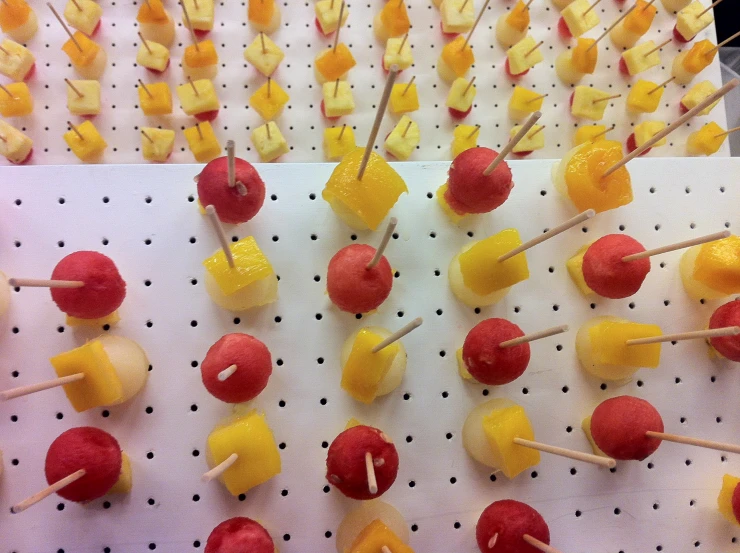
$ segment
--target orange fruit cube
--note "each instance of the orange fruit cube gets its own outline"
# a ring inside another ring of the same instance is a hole
[[[506,21],[511,27],[515,28],[518,32],[523,33],[528,29],[530,22],[530,18],[529,9],[522,0],[518,0],[515,6],[507,16]]]
[[[73,34],[74,42],[71,38],[66,41],[62,47],[62,49],[69,57],[73,65],[80,66],[86,66],[93,62],[100,48],[98,44],[79,31]]]
[[[465,38],[461,35],[452,41],[444,46],[441,56],[443,61],[447,64],[458,77],[463,77],[475,61],[475,57],[470,45],[465,43]]]
[[[27,22],[31,9],[27,3],[23,0],[3,0],[0,4],[0,27],[4,33],[19,27]]]
[[[408,15],[406,6],[404,1],[397,2],[389,0],[381,10],[380,18],[383,25],[386,29],[390,37],[397,37],[406,34],[410,28],[410,21]]]
[[[343,43],[339,43],[336,49],[329,49],[317,57],[315,61],[317,70],[325,77],[327,81],[333,81],[341,77],[357,64],[349,48]]]
[[[657,12],[657,8],[644,0],[637,0],[635,7],[625,18],[623,22],[624,28],[629,32],[643,36],[649,29]]]
[[[161,0],[149,0],[145,2],[142,2],[137,14],[136,20],[140,23],[162,23],[167,21],[167,14]]]
[[[727,238],[707,243],[701,246],[696,259],[693,276],[697,280],[713,289],[726,294],[735,294],[740,292],[740,237],[734,235]]]
[[[197,43],[197,49],[195,44],[186,47],[183,58],[184,65],[194,68],[201,68],[217,64],[219,59],[214,44],[211,40],[206,40]]]
[[[598,57],[598,47],[590,47],[595,43],[595,39],[585,38],[578,38],[577,44],[572,52],[572,64],[580,73],[592,74],[595,69]]]
[[[711,64],[718,50],[715,47],[709,40],[703,40],[694,44],[684,58],[683,63],[683,67],[689,72],[696,74],[700,72]]]
[[[248,9],[248,21],[261,25],[268,25],[271,21],[275,8],[274,0],[249,0]]]

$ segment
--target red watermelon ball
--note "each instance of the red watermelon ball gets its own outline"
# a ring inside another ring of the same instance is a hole
[[[243,333],[231,333],[225,335],[210,347],[201,365],[201,373],[203,384],[210,393],[219,400],[229,403],[239,403],[249,401],[258,395],[266,386],[272,371],[272,364],[270,351],[265,344],[253,336]],[[218,374],[233,364],[237,365],[236,371],[224,381],[218,381]]]
[[[647,431],[663,432],[664,428],[662,418],[656,409],[648,401],[627,395],[611,398],[598,405],[594,411],[591,420],[591,432],[593,440],[602,451],[608,456],[618,460],[643,460],[656,451],[662,440],[645,436]]]
[[[525,534],[529,535],[548,545],[550,541],[549,528],[541,515],[534,509],[528,505],[518,501],[508,499],[493,502],[482,513],[476,525],[476,540],[481,553],[538,553],[539,550],[528,544],[523,538]],[[489,549],[488,545],[495,534],[497,536],[494,547]]]
[[[736,520],[740,523],[740,485],[737,485],[734,491],[731,499],[731,503],[733,514]]]
[[[734,326],[740,326],[740,298],[725,304],[716,309],[710,318],[709,325],[710,329]],[[730,360],[736,362],[740,362],[740,335],[710,338],[710,343],[721,355]]]
[[[46,482],[50,485],[82,469],[87,472],[84,476],[59,490],[58,495],[70,501],[79,502],[87,502],[104,496],[119,479],[122,466],[122,456],[121,449],[116,439],[105,431],[92,427],[76,427],[68,430],[59,435],[51,444],[47,453],[45,463]]]
[[[396,479],[399,463],[398,454],[396,448],[379,429],[363,425],[359,425],[348,429],[339,434],[333,441],[328,449],[326,479],[342,493],[349,498],[360,500],[367,500],[379,497],[389,489]],[[370,452],[373,459],[378,489],[377,494],[371,494],[369,490],[365,459],[366,452]]]
[[[197,188],[200,203],[204,206],[213,205],[221,221],[230,224],[239,224],[249,221],[256,215],[263,205],[265,196],[265,185],[254,166],[243,159],[235,158],[235,179],[237,183],[241,183],[246,187],[247,195],[241,195],[238,185],[230,188],[228,178],[228,161],[226,156],[214,159],[205,166],[198,177]]]
[[[499,343],[525,335],[519,326],[504,319],[492,318],[479,322],[466,336],[463,346],[463,359],[471,375],[479,382],[489,385],[502,385],[513,381],[523,374],[527,367],[530,359],[530,348],[528,343],[504,348],[499,347]]]
[[[109,257],[94,251],[79,251],[68,255],[58,262],[51,275],[51,280],[67,280],[84,282],[84,286],[77,288],[50,288],[52,299],[61,310],[70,316],[85,319],[95,319],[107,316],[120,307],[126,295],[126,284],[113,261]]]
[[[276,549],[272,538],[262,525],[248,517],[235,517],[222,522],[213,529],[206,542],[204,553],[275,553]]]
[[[589,246],[583,257],[583,274],[586,284],[600,296],[613,299],[625,298],[633,295],[639,290],[651,267],[649,258],[645,258],[627,262],[621,260],[625,256],[645,251],[644,247],[636,240],[626,235],[620,234],[610,234],[599,239]]]
[[[327,291],[332,302],[341,310],[352,313],[366,313],[372,311],[382,304],[390,294],[393,283],[393,272],[385,256],[371,269],[365,268],[376,254],[376,249],[370,245],[353,244],[339,250],[329,262],[327,276]]]
[[[462,152],[453,160],[448,173],[448,191],[458,205],[462,206],[467,213],[487,213],[502,205],[508,197],[513,187],[511,170],[505,161],[501,162],[490,175],[486,176],[482,173],[498,155],[497,151],[484,147],[470,148]]]

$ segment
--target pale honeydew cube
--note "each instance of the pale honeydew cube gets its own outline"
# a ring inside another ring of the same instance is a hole
[[[489,467],[496,469],[500,469],[497,465],[491,446],[484,429],[483,420],[495,410],[505,409],[516,406],[511,400],[504,398],[497,398],[487,401],[474,408],[469,414],[465,420],[462,430],[462,438],[463,446],[468,454],[477,461]]]
[[[543,127],[539,125],[533,125],[528,133],[513,147],[512,151],[515,153],[527,152],[536,150],[543,149],[545,145],[545,140],[544,131],[539,130]],[[513,139],[523,126],[518,125],[511,128],[509,139]]]
[[[71,84],[83,95],[79,96],[70,86],[67,86],[67,106],[70,113],[77,115],[96,115],[100,113],[101,107],[101,87],[99,82],[95,80],[70,80]]]
[[[378,385],[376,397],[384,396],[396,389],[401,384],[407,365],[407,353],[402,343],[398,341],[399,350],[394,358],[388,371]],[[349,359],[355,340],[361,329],[358,329],[345,340],[341,349],[340,358],[340,365],[343,369]],[[372,326],[364,328],[377,335],[382,339],[388,338],[391,334],[390,330],[380,327]]]
[[[383,59],[383,65],[387,70],[394,64],[398,65],[399,70],[408,69],[413,63],[413,56],[410,43],[407,38],[404,42],[404,37],[389,38],[386,43],[386,47]]]
[[[182,0],[184,6],[187,11],[194,30],[209,31],[213,28],[214,20],[214,0]],[[188,25],[183,14],[182,21],[183,25]]]
[[[269,122],[264,125],[257,127],[252,131],[251,138],[254,146],[263,162],[269,162],[288,152],[290,148],[275,122]],[[269,127],[269,137],[268,134],[268,125]]]
[[[35,58],[31,52],[26,47],[11,40],[5,38],[0,45],[5,52],[0,50],[0,73],[8,77],[14,82],[22,82],[35,62]]]
[[[258,35],[245,50],[244,55],[245,60],[252,64],[257,70],[265,76],[271,76],[283,59],[284,55],[283,51],[266,35]],[[262,39],[264,39],[264,51],[262,47]]]
[[[703,81],[696,84],[681,98],[681,104],[688,110],[692,109],[709,96],[718,90],[711,81]],[[699,116],[707,115],[716,107],[720,100],[717,100],[698,113]]]
[[[543,56],[539,48],[533,51],[532,50],[537,44],[534,38],[528,35],[509,49],[507,53],[509,64],[509,70],[513,75],[517,75],[523,73],[532,67],[544,60]],[[531,51],[529,55],[526,54]]]
[[[643,145],[666,127],[665,123],[661,121],[645,121],[635,126],[634,133],[636,145],[639,147]],[[665,137],[660,140],[651,146],[653,148],[662,146],[666,144],[667,138]]]
[[[64,17],[69,25],[89,36],[92,34],[99,22],[103,11],[99,4],[91,0],[68,0],[64,10]],[[78,4],[81,9],[78,9]]]
[[[163,129],[148,127],[142,127],[141,140],[141,147],[143,156],[146,160],[160,162],[165,162],[173,151],[175,136],[175,131],[168,129]]]
[[[385,140],[384,146],[386,150],[398,159],[404,161],[408,159],[417,147],[420,141],[420,130],[418,124],[411,120],[407,115],[403,115],[395,127]]]
[[[684,68],[683,61],[688,54],[688,50],[684,50],[675,57],[672,64],[671,71],[672,76],[675,78],[675,82],[679,84],[687,84],[691,82],[697,74],[689,71]]]
[[[6,140],[0,140],[0,154],[13,163],[19,163],[26,159],[33,147],[33,141],[27,136],[19,130],[4,121],[0,120],[0,135]]]
[[[623,20],[615,28],[610,31],[609,36],[612,41],[617,47],[624,48],[630,48],[634,46],[641,37],[641,35],[630,31],[625,28]]]
[[[566,50],[556,57],[555,67],[556,73],[562,82],[567,85],[579,83],[585,74],[578,71],[572,63],[572,50]]]
[[[147,381],[149,372],[149,362],[145,351],[134,341],[120,336],[104,335],[98,339],[102,345],[122,385],[123,391],[121,398],[115,404],[125,403],[139,393]]]
[[[444,33],[456,33],[460,34],[468,32],[472,28],[475,17],[474,0],[443,0],[440,5],[440,14],[442,22],[442,28]]]
[[[393,506],[378,499],[373,500],[359,502],[358,506],[344,517],[336,531],[336,549],[338,553],[345,553],[351,550],[361,532],[367,528],[374,520],[379,520],[395,534],[404,544],[409,542],[409,526],[400,512]]]
[[[659,52],[656,48],[656,44],[651,40],[638,45],[622,53],[622,57],[626,65],[630,75],[635,75],[645,71],[661,63]],[[645,55],[652,50],[654,50],[651,54]]]
[[[32,8],[29,14],[27,21],[23,24],[13,29],[6,32],[8,36],[17,42],[22,43],[26,43],[36,34],[38,27],[38,20],[36,15]]]
[[[680,10],[678,14],[676,24],[676,30],[685,38],[690,40],[714,21],[713,14],[713,10],[709,10],[699,17],[697,17],[701,12],[705,11],[705,6],[697,0]]]
[[[457,78],[452,84],[446,100],[446,106],[461,112],[467,112],[471,107],[476,95],[476,89],[475,85],[469,86],[469,81],[463,78]]]
[[[496,39],[503,48],[509,48],[526,37],[527,30],[521,31],[510,25],[506,20],[508,16],[509,12],[504,12],[497,20],[495,31]]]
[[[678,12],[690,4],[692,0],[660,0],[665,10],[670,14]]]
[[[315,14],[321,28],[326,35],[333,33],[340,26],[344,26],[346,22],[349,12],[346,6],[342,13],[342,20],[340,25],[339,18],[342,2],[339,0],[319,0],[315,5]]]
[[[212,80],[216,77],[218,70],[218,64],[212,64],[199,67],[192,67],[184,63],[182,65],[184,77],[190,77],[192,81],[206,79]]]
[[[561,15],[566,23],[571,33],[574,37],[578,37],[582,35],[599,24],[600,20],[597,14],[598,9],[592,9],[589,11],[591,4],[589,0],[575,0],[562,10]],[[583,14],[588,11],[585,17]]]
[[[161,72],[165,70],[170,58],[170,50],[165,46],[153,41],[147,40],[146,46],[143,42],[137,51],[136,63],[141,66]]]
[[[351,86],[346,80],[337,82],[327,82],[322,85],[322,90],[324,105],[324,110],[327,117],[338,117],[351,114],[354,110],[355,106]],[[336,96],[334,92],[336,87]]]
[[[84,66],[80,66],[73,64],[73,66],[78,75],[84,79],[93,80],[97,80],[104,73],[107,63],[107,55],[105,51],[101,46],[92,62],[89,64]]]
[[[156,42],[169,47],[173,42],[175,35],[175,28],[174,21],[169,12],[165,11],[167,19],[167,21],[163,23],[139,23],[139,29],[143,37],[147,40]]]
[[[441,55],[440,55],[437,61],[436,66],[437,72],[440,78],[444,81],[448,83],[452,83],[457,77],[457,75],[454,71],[443,59]]]

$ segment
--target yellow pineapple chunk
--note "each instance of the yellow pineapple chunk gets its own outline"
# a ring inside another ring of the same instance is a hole
[[[507,253],[522,244],[518,231],[514,229],[505,229],[494,235],[477,242],[467,251],[459,255],[460,268],[465,286],[480,295],[487,295],[495,291],[506,288],[529,278],[529,272],[525,252],[520,253],[502,262],[497,261],[498,257]]]
[[[561,15],[573,37],[579,37],[589,30],[597,26],[600,21],[596,9],[591,9],[590,0],[575,0],[561,11]]]
[[[508,104],[509,115],[512,119],[517,120],[523,119],[532,113],[541,109],[543,104],[544,99],[543,95],[533,90],[530,90],[519,86],[515,86]]]
[[[717,91],[717,89],[712,82],[707,80],[695,84],[681,99],[681,106],[687,111],[695,107],[704,100],[715,92]],[[697,113],[699,116],[707,115],[716,107],[720,100],[719,99]]]
[[[660,121],[644,121],[635,126],[634,130],[635,142],[638,148],[643,145],[666,127],[665,123]],[[666,144],[667,140],[665,137],[653,144],[653,148],[662,146]]]
[[[397,124],[385,140],[384,147],[386,151],[395,157],[400,160],[407,160],[412,154],[418,145],[420,140],[420,130],[418,124],[412,120],[407,115],[403,115]]]
[[[590,295],[594,293],[588,286],[585,281],[582,268],[584,255],[590,245],[590,242],[579,249],[574,256],[567,260],[566,267],[570,276],[582,294],[586,296]]]
[[[540,130],[545,127],[538,125],[533,125],[529,131],[517,143],[512,150],[513,153],[519,153],[530,152],[544,148],[545,144],[545,134]],[[521,125],[515,125],[510,131],[509,140],[512,140],[521,130],[523,126]]]
[[[630,75],[635,75],[661,64],[659,49],[656,49],[656,44],[651,40],[637,45],[622,53],[622,58]]]
[[[122,452],[122,465],[120,475],[118,480],[108,492],[108,494],[125,494],[130,492],[132,488],[132,473],[130,459],[126,453]]]
[[[452,157],[453,159],[466,150],[477,147],[477,143],[480,127],[468,125],[460,124],[453,130],[453,138],[451,146]]]
[[[520,406],[515,405],[501,409],[496,409],[482,419],[483,429],[491,447],[495,464],[504,474],[508,478],[513,478],[525,470],[540,463],[540,456],[539,451],[519,445],[514,443],[514,438],[520,438],[528,440],[534,440],[534,432],[524,409]]]
[[[80,326],[101,327],[105,325],[114,325],[120,321],[120,316],[117,310],[103,317],[95,319],[87,319],[79,318],[67,315],[64,323],[68,326]]]
[[[723,475],[722,487],[718,497],[718,508],[720,512],[727,520],[735,525],[740,525],[740,520],[739,522],[735,515],[732,506],[732,501],[733,495],[737,487],[740,482],[740,478],[728,474]]]
[[[374,353],[370,350],[383,341],[382,337],[368,329],[362,328],[357,335],[348,359],[342,370],[341,387],[355,399],[363,403],[370,404],[376,397],[380,383],[387,374],[395,357],[399,352],[398,343],[394,343]]]
[[[714,21],[713,10],[706,10],[704,4],[696,0],[679,11],[677,18],[675,29],[687,40],[693,39],[699,32],[707,27]]]
[[[733,294],[740,293],[740,237],[733,235],[726,238],[700,245],[694,266],[693,277],[701,283],[714,290],[727,294]]]
[[[230,245],[235,267],[231,268],[224,252],[220,249],[210,257],[205,260],[203,264],[208,272],[212,275],[222,292],[226,295],[232,294],[259,280],[269,277],[273,274],[273,269],[269,261],[263,253],[252,236],[248,236]]]
[[[472,381],[474,380],[472,376],[469,372],[467,366],[464,361],[463,356],[463,347],[456,349],[456,357],[458,368],[458,372],[461,378],[465,380]]]
[[[594,454],[599,456],[608,457],[598,446],[593,439],[591,431],[591,417],[590,415],[582,420],[581,427],[585,434],[591,446],[592,450]]]
[[[401,114],[418,110],[419,104],[417,88],[415,83],[402,83],[398,84],[394,84],[389,101],[389,108],[392,113]]]
[[[660,363],[661,343],[635,345],[626,345],[627,340],[647,337],[662,336],[662,331],[658,325],[629,322],[616,322],[612,320],[606,320],[589,328],[589,336],[594,362],[598,364],[656,368]]]
[[[325,158],[329,161],[339,160],[345,155],[357,148],[353,130],[351,126],[345,126],[341,127],[332,127],[324,129],[324,134],[323,147]]]
[[[660,86],[653,82],[639,79],[631,89],[626,100],[627,110],[632,113],[651,113],[655,112],[659,105],[664,91],[664,87]]]
[[[392,553],[414,553],[413,549],[407,545],[389,528],[379,519],[375,519],[358,534],[350,549],[349,553],[378,553],[385,549],[392,551]]]
[[[608,128],[604,125],[586,125],[578,128],[574,136],[574,146],[578,146],[587,142],[602,140],[605,140],[606,135],[604,132]],[[597,136],[596,140],[593,139]]]
[[[724,142],[727,136],[723,128],[713,121],[703,126],[700,130],[692,132],[688,137],[686,146],[687,152],[691,155],[711,155],[717,152]]]
[[[611,95],[609,93],[588,86],[580,85],[575,87],[575,90],[572,96],[571,108],[571,112],[574,117],[590,119],[596,121],[601,120],[604,116],[604,112],[611,101],[603,99]]]
[[[439,187],[436,193],[436,197],[437,201],[445,213],[451,221],[455,224],[459,224],[463,219],[467,215],[461,214],[452,209],[445,198],[445,195],[448,189],[448,183],[446,182],[441,186]]]
[[[536,48],[537,42],[530,34],[507,50],[507,58],[511,75],[518,75],[523,74],[538,63],[542,62],[544,58],[539,48]]]

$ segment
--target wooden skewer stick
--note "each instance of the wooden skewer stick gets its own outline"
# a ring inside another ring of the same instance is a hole
[[[196,121],[196,130],[198,131],[199,137],[202,141],[204,139],[203,134],[198,121],[197,123]],[[200,175],[197,175],[196,178],[197,180],[197,177]]]
[[[644,54],[643,53],[643,57],[646,57],[655,52],[659,50],[673,40],[672,38],[669,38],[662,43],[656,46],[652,49]]]
[[[339,24],[335,32],[335,36],[332,51],[336,52],[338,44],[340,32],[342,26],[341,23],[345,6],[344,0],[343,0],[340,6],[339,19],[338,18]]]
[[[650,2],[649,2],[643,7],[641,11],[644,11],[653,4],[656,0],[650,0]]]
[[[0,45],[0,51],[7,55],[11,55],[10,54],[5,48]]]
[[[491,0],[486,0],[478,15],[463,44],[460,50],[463,51],[468,44],[471,38],[473,33],[477,27]]]
[[[373,495],[377,494],[378,490],[377,482],[375,472],[372,455],[370,452],[365,452],[365,461],[368,483],[368,488],[369,492]]]
[[[199,10],[198,0],[193,0],[194,6],[196,10]],[[264,3],[264,0],[261,0],[261,3]]]
[[[475,128],[467,137],[467,138],[471,138],[480,130],[481,126],[480,124],[476,124],[475,127]]]
[[[409,130],[413,123],[414,122],[410,120],[402,133],[402,138],[404,138]]]
[[[79,138],[83,141],[85,140],[84,136],[80,133],[76,126],[74,125],[69,121],[67,121],[67,123],[71,130],[76,133]]]
[[[464,1],[461,5],[459,9],[459,13],[462,13],[467,4],[469,0],[464,0]]]
[[[716,0],[715,2],[698,14],[696,16],[697,19],[701,17],[716,6],[724,0]]]
[[[398,221],[396,217],[391,217],[385,231],[380,243],[371,261],[366,265],[366,269],[370,269],[374,267],[378,264],[397,225]]]
[[[740,82],[736,78],[732,80],[716,91],[664,129],[653,136],[653,137],[624,157],[603,173],[602,178],[606,178],[618,169],[653,146],[657,142],[682,125],[701,111],[722,97],[737,86]]]
[[[414,75],[404,89],[401,95],[402,96],[404,96],[414,82],[416,77],[415,75]]]
[[[201,478],[202,482],[209,482],[219,477],[238,460],[238,453],[233,453],[223,461],[213,468],[203,474]]]
[[[403,38],[402,41],[399,46],[398,50],[398,54],[400,54],[401,53],[404,46],[407,41],[408,37],[408,33],[406,33]]]
[[[568,325],[563,325],[559,326],[553,327],[544,330],[532,333],[516,338],[499,343],[499,347],[504,348],[511,347],[548,337],[566,332],[569,328]]]
[[[0,400],[5,401],[61,386],[79,381],[85,378],[84,373],[78,373],[66,376],[30,385],[15,388],[3,391],[0,391]]]
[[[647,431],[645,436],[671,442],[697,446],[705,448],[733,453],[740,453],[740,445],[726,443],[690,437],[667,433],[651,431]]]
[[[473,76],[473,77],[468,84],[464,90],[462,95],[463,97],[467,94],[469,90],[473,85],[476,79],[476,76]]]
[[[584,17],[598,5],[601,1],[602,0],[596,0],[586,11],[582,13],[582,17]]]
[[[267,77],[267,97],[270,98],[271,94],[271,77]]]
[[[591,138],[591,142],[593,142],[598,138],[602,136],[615,129],[616,125],[614,124],[609,128],[605,129],[605,130],[598,133]]]
[[[198,96],[199,96],[199,92],[198,92],[197,88],[189,75],[188,74],[187,79],[193,90],[195,95]]]
[[[728,135],[737,131],[740,130],[740,126],[737,126],[721,133],[714,135],[715,138],[717,138]]]
[[[622,257],[622,262],[628,262],[656,255],[690,247],[714,241],[726,238],[730,236],[730,231],[726,230],[693,239],[679,242],[633,254]]]
[[[361,181],[374,146],[382,119],[386,109],[394,83],[396,79],[399,69],[398,64],[394,64],[389,68],[389,72],[381,99],[378,106],[375,119],[370,133],[357,176],[357,180]]]
[[[219,241],[221,247],[227,259],[230,268],[234,268],[235,266],[232,252],[229,245],[228,240],[218,217],[215,207],[212,205],[208,205],[205,209],[210,221]]]
[[[616,95],[612,95],[605,97],[600,98],[592,101],[593,104],[618,98],[621,97],[621,94],[614,94]]]
[[[0,136],[0,140],[1,140],[6,143],[7,143],[7,138],[1,135]]]
[[[137,33],[142,42],[146,49],[151,55],[152,53],[152,51],[149,45],[148,46],[148,42],[145,38],[140,31]]]
[[[270,124],[270,122],[267,122],[265,126],[266,128],[266,132],[268,139],[271,139]]]
[[[334,90],[333,92],[333,96],[335,99],[338,93],[338,89],[340,81],[339,77],[338,79],[337,77],[335,84]]]
[[[527,52],[525,54],[525,58],[532,54],[535,51],[542,45],[544,44],[544,40],[542,40],[533,47]]]
[[[20,513],[58,491],[83,477],[86,473],[86,469],[81,469],[63,478],[39,492],[11,507],[10,511],[14,514]]]
[[[227,140],[226,148],[227,154],[227,170],[228,186],[232,188],[236,186],[235,169],[235,142],[232,140]]]
[[[716,51],[733,40],[738,37],[740,37],[740,31],[738,31],[726,39],[719,43],[713,48],[706,53],[707,56],[714,53]]]
[[[372,353],[376,353],[403,337],[423,324],[423,318],[418,317],[397,331],[393,333],[384,340],[375,346],[371,351]]]
[[[522,538],[526,543],[544,553],[562,553],[557,549],[535,538],[528,534],[523,534]]]
[[[143,136],[147,139],[153,144],[154,142],[153,140],[145,130],[141,129],[140,131]]]
[[[265,43],[264,34],[263,32],[260,32],[259,35],[261,43],[262,53],[265,54],[266,52],[266,47]]]
[[[596,455],[554,446],[533,441],[517,437],[512,440],[518,445],[568,458],[593,464],[608,468],[612,468],[616,466],[616,461],[611,458]]]
[[[604,38],[635,9],[636,5],[634,5],[626,11],[603,32],[586,50],[588,52],[593,48]]]
[[[143,82],[141,79],[138,79],[139,84],[145,92],[150,98],[154,98],[152,94],[147,87]],[[195,89],[194,84],[193,87]],[[197,96],[197,92],[196,90],[196,94]]]
[[[716,337],[735,336],[740,334],[740,326],[727,327],[670,334],[633,339],[628,340],[624,343],[629,346],[659,343],[673,341],[680,341],[694,339],[703,339]]]
[[[338,136],[337,140],[341,140],[344,133],[347,127],[347,125],[348,124],[344,123],[340,132]]]
[[[650,95],[660,89],[664,87],[675,79],[675,76],[672,76],[672,77],[668,79],[662,83],[658,85],[649,91],[647,94]]]
[[[183,14],[186,21],[186,25],[188,29],[191,36],[191,39],[197,51],[200,51],[198,41],[187,10],[183,0],[179,0],[179,2],[183,11]],[[198,8],[196,2],[196,10]]]
[[[389,546],[383,545],[381,549],[381,553],[392,553],[392,551],[387,547]]]
[[[79,11],[83,11],[82,7],[79,4],[77,0],[71,0],[72,2]]]
[[[0,89],[4,91],[12,100],[13,100],[17,99],[15,97],[9,89],[4,86],[5,85],[0,84]]]
[[[528,135],[527,136],[528,139],[530,139],[537,135],[539,132],[543,131],[546,127],[546,125],[544,125],[540,127],[532,133]]]
[[[7,281],[11,287],[35,287],[58,288],[79,288],[85,285],[83,281],[59,280],[31,279],[21,278],[11,278]]]
[[[529,9],[531,5],[534,1],[535,0],[530,0],[524,5],[525,9],[529,10]]]
[[[489,540],[487,544],[488,548],[490,549],[494,548],[495,544],[497,543],[498,537],[498,533],[495,533]]]
[[[218,381],[223,382],[225,381],[235,373],[237,369],[237,364],[231,364],[226,368],[219,372],[217,376]]]
[[[526,101],[527,104],[544,98],[548,97],[548,94],[546,92],[545,94],[541,94],[534,97],[529,100]]]
[[[52,3],[47,2],[47,5],[50,9],[56,18],[62,26],[72,42],[73,42],[78,49],[82,52],[83,50],[81,46],[75,38],[73,34],[67,26],[56,10],[51,4]]]
[[[593,217],[596,212],[592,209],[588,209],[572,218],[526,242],[506,253],[498,257],[497,261],[502,262],[507,260],[569,229]]]
[[[524,138],[531,128],[542,115],[541,111],[538,111],[531,114],[527,120],[522,126],[518,133],[509,141],[489,165],[483,172],[483,175],[487,176],[491,174],[495,169],[511,151],[522,138]]]

